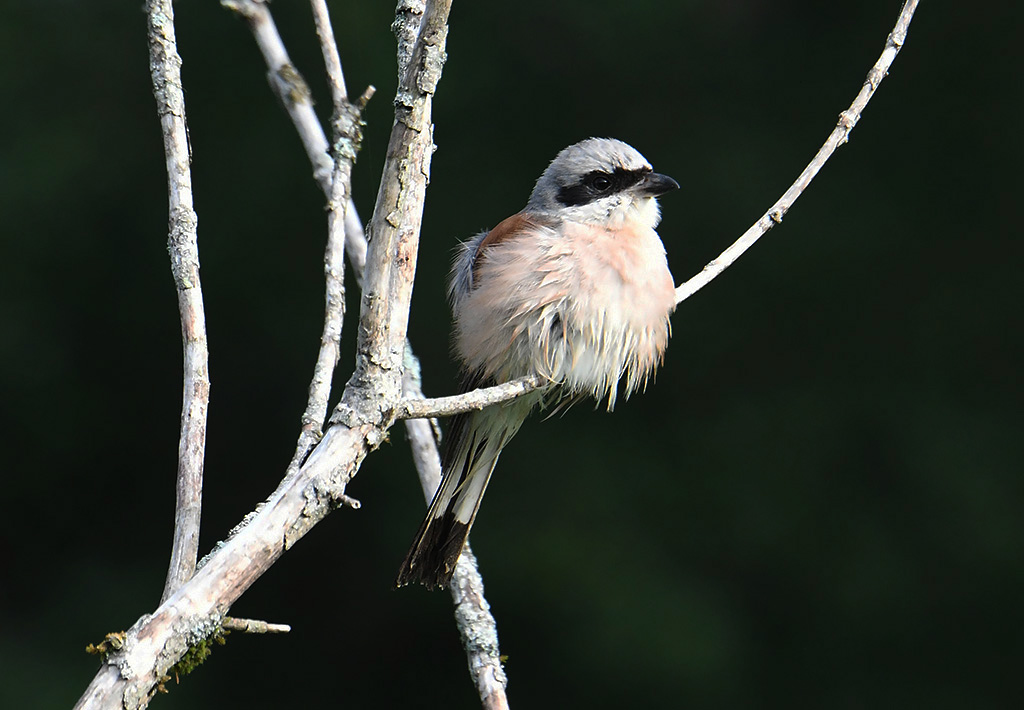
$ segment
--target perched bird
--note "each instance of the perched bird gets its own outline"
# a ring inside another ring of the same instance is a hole
[[[447,587],[500,453],[535,405],[565,404],[586,395],[605,402],[610,411],[615,403],[620,380],[624,380],[624,397],[644,387],[661,361],[670,335],[670,316],[675,306],[674,282],[667,265],[665,249],[655,229],[661,217],[656,197],[680,187],[674,179],[657,173],[638,151],[619,140],[590,138],[562,150],[539,178],[524,210],[462,244],[453,266],[449,290],[454,316],[454,350],[464,366],[463,392],[537,374],[551,384],[509,402],[453,417],[442,450],[443,477],[425,519],[399,571],[396,586],[419,582],[430,588]]]

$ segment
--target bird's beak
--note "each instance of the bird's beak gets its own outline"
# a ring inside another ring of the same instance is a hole
[[[679,182],[666,175],[655,173],[649,173],[637,186],[641,193],[651,196],[656,197],[680,188]]]

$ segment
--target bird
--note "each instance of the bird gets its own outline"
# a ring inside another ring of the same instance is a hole
[[[453,313],[453,352],[462,363],[462,393],[534,374],[545,383],[538,389],[508,402],[453,416],[441,450],[442,478],[426,516],[400,568],[395,587],[419,582],[431,590],[448,586],[500,454],[535,407],[559,409],[589,396],[612,411],[621,387],[624,398],[645,387],[662,361],[670,335],[670,317],[675,307],[675,288],[663,243],[655,230],[661,219],[657,198],[680,187],[676,179],[654,172],[649,162],[629,144],[612,138],[589,138],[562,149],[539,177],[524,209],[460,245],[449,278],[449,297]]]

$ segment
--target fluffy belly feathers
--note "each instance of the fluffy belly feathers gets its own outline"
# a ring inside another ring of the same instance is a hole
[[[565,386],[568,395],[587,394],[614,405],[618,381],[625,376],[625,397],[644,386],[662,359],[669,338],[669,317],[674,308],[674,283],[667,265],[664,248],[654,229],[625,226],[613,232],[581,225],[563,224],[561,237],[547,229],[539,230],[538,238],[506,240],[487,249],[476,269],[476,286],[457,303],[455,349],[470,372],[479,373],[495,383],[535,373]]]

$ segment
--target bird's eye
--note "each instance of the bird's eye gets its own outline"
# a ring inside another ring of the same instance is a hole
[[[599,192],[604,192],[608,190],[612,187],[612,182],[609,177],[603,174],[596,174],[590,178],[589,183],[590,187]]]

